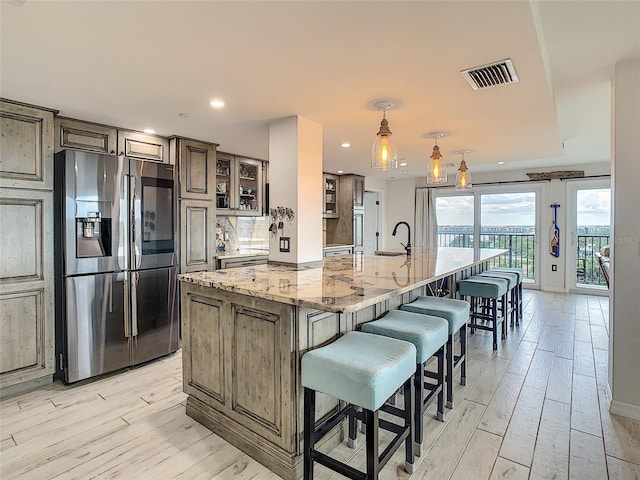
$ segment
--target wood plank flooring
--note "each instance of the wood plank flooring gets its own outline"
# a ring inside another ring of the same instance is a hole
[[[512,329],[496,353],[492,351],[489,331],[470,336],[467,386],[455,385],[455,409],[446,411],[446,422],[435,421],[433,405],[425,416],[425,450],[413,475],[403,472],[403,453],[398,451],[380,475],[382,479],[442,480],[607,479],[640,479],[640,422],[608,413],[610,398],[606,387],[608,336],[608,298],[525,291],[525,319],[520,327]],[[181,386],[181,352],[155,362],[77,386],[57,384],[0,401],[0,477],[4,479],[184,479],[275,479],[280,478],[184,414],[186,397]],[[335,448],[334,454],[358,467],[364,464],[363,450],[350,450],[344,443]],[[316,467],[316,479],[342,478],[321,467]]]

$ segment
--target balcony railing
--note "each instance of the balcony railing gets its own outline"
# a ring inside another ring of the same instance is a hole
[[[604,277],[594,254],[600,251],[601,248],[609,244],[609,236],[605,235],[577,235],[577,263],[576,276],[577,284],[584,285],[594,285],[606,287],[607,285]]]
[[[534,281],[535,275],[535,234],[498,234],[480,233],[480,248],[500,248],[509,250],[508,255],[503,255],[493,260],[492,266],[511,267],[523,268],[525,279]],[[596,259],[593,254],[609,243],[609,236],[603,235],[578,235],[577,240],[577,284],[588,285],[607,286]],[[458,232],[438,233],[438,245],[450,247],[474,247],[474,241],[473,233]]]
[[[531,234],[500,234],[480,233],[480,248],[494,248],[509,249],[508,253],[492,260],[491,266],[523,268],[525,279],[530,280],[534,280],[535,274],[534,266],[535,254],[535,235]],[[474,235],[470,233],[447,233],[438,233],[438,245],[452,247],[474,247]]]

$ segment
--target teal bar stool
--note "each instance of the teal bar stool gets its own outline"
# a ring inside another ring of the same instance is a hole
[[[404,441],[405,447],[405,469],[409,474],[414,471],[413,417],[414,409],[413,375],[415,371],[416,349],[413,343],[363,332],[349,332],[326,346],[309,351],[301,357],[301,382],[304,389],[304,437],[303,470],[305,480],[312,480],[314,475],[313,467],[315,462],[351,479],[362,480],[376,480],[380,471]],[[349,418],[349,439],[354,443],[356,438],[356,419],[362,420],[366,427],[366,471],[362,472],[315,449],[315,444],[345,418]],[[404,405],[402,426],[379,417],[379,411],[384,402],[401,386],[403,390]],[[316,392],[321,392],[344,401],[347,405],[315,426],[315,408]],[[381,455],[378,455],[378,427],[391,431],[395,435]]]
[[[463,300],[428,296],[420,296],[414,301],[401,306],[400,310],[444,318],[448,323],[448,336],[446,348],[446,379],[447,399],[446,404],[447,408],[454,408],[453,382],[454,372],[459,368],[461,373],[460,384],[466,385],[466,361],[467,339],[467,323],[469,319],[470,303]],[[459,332],[460,343],[461,347],[459,356],[454,355],[454,339],[456,332]]]
[[[501,278],[507,280],[508,284],[508,308],[507,310],[510,317],[510,326],[519,325],[518,289],[518,275],[515,273],[500,271],[489,270],[481,273],[479,276],[495,278]]]
[[[474,276],[458,282],[458,292],[463,297],[470,297],[470,326],[473,334],[476,328],[485,330],[492,331],[493,335],[493,350],[497,350],[498,341],[497,338],[498,326],[502,323],[502,339],[506,338],[507,331],[505,321],[505,315],[507,307],[507,303],[508,281],[501,278],[495,278],[479,276]],[[479,324],[477,320],[489,321],[492,325]],[[502,311],[499,315],[499,302],[502,306]]]
[[[444,421],[445,354],[448,335],[448,323],[444,318],[398,310],[392,310],[380,319],[366,323],[361,327],[361,331],[406,341],[414,344],[417,352],[415,366],[414,382],[415,398],[414,437],[416,454],[421,457],[423,451],[423,431],[422,418],[427,408],[437,396],[438,402],[437,417],[440,421]],[[437,356],[437,374],[427,370],[426,364],[433,356]],[[386,412],[397,414],[394,407],[385,406],[381,409]],[[425,380],[425,378],[435,380],[435,384]]]
[[[523,289],[524,271],[522,268],[512,267],[494,267],[490,269],[493,271],[514,273],[518,275],[518,309],[519,319],[523,321]]]

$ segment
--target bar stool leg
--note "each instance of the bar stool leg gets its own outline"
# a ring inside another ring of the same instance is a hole
[[[366,480],[377,480],[379,459],[378,452],[378,411],[374,412],[364,408],[364,415],[366,427]]]
[[[303,476],[304,480],[313,480],[314,476],[313,465],[311,457],[311,453],[314,448],[315,436],[313,433],[314,428],[315,404],[316,395],[315,394],[315,390],[304,388],[304,445],[303,468]]]
[[[445,420],[444,404],[445,388],[445,358],[447,349],[446,344],[442,348],[437,354],[438,381],[442,386],[438,395],[437,414],[437,419],[444,422]],[[422,430],[422,425],[420,422],[420,427]]]
[[[410,474],[414,473],[415,465],[415,456],[417,453],[414,442],[414,414],[418,412],[422,413],[422,403],[416,404],[412,400],[414,397],[414,383],[413,379],[408,379],[404,384],[403,399],[404,397],[404,416],[405,426],[409,426],[409,434],[405,440],[405,471]],[[422,417],[418,423],[420,431],[422,429]],[[421,384],[420,389],[422,390],[423,386]],[[420,370],[422,371],[422,366],[420,366]]]
[[[415,429],[415,442],[414,449],[417,456],[421,456],[423,452],[423,427],[422,423],[423,407],[423,397],[422,392],[424,388],[424,365],[420,363],[417,367],[414,377],[414,416],[413,414]],[[406,400],[405,401],[405,412],[407,407]]]
[[[447,397],[446,407],[450,409],[454,409],[453,392],[453,385],[454,363],[454,345],[453,339],[454,335],[450,333],[446,346],[446,375]]]
[[[459,332],[461,344],[461,353],[464,357],[461,364],[461,385],[466,385],[466,371],[467,349],[467,325],[465,324],[460,328]]]
[[[349,448],[353,449],[357,448],[357,425],[356,408],[357,407],[353,406],[350,411],[348,418],[348,444]]]
[[[506,325],[508,312],[509,312],[508,293],[505,293],[502,297],[502,340],[506,339],[508,330]]]
[[[498,307],[497,303],[498,299],[492,299],[490,300],[493,304],[492,313],[492,319],[493,325],[492,324],[493,343],[493,350],[497,350],[498,349],[497,334],[497,320],[498,318],[497,313]]]

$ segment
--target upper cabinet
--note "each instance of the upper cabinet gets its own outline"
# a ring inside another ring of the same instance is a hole
[[[216,184],[216,144],[209,143],[177,137],[170,140],[171,162],[178,165],[180,184],[180,199],[193,199],[209,201],[214,201]]]
[[[264,184],[263,170],[265,162],[220,152],[216,159],[216,210],[219,215],[253,215],[258,216],[263,214]]]
[[[352,186],[353,208],[356,209],[363,209],[364,207],[365,177],[360,176],[356,175],[352,175]]]
[[[323,209],[323,218],[337,218],[339,214],[338,210],[339,198],[339,184],[337,176],[329,174],[323,174],[323,183],[324,185],[323,190],[324,194]]]
[[[167,139],[159,136],[131,131],[118,130],[118,154],[143,160],[147,160],[165,163],[169,163],[169,147]]]
[[[58,152],[64,149],[69,149],[89,151],[105,154],[116,154],[117,142],[117,129],[112,127],[61,117],[55,118],[55,151]]]
[[[55,152],[66,149],[80,150],[108,154],[124,155],[133,158],[163,163],[170,163],[169,142],[167,138],[152,134],[148,134],[64,117],[60,117],[55,119]]]
[[[0,186],[18,188],[53,190],[53,128],[55,111],[0,99],[1,134],[0,147]]]

